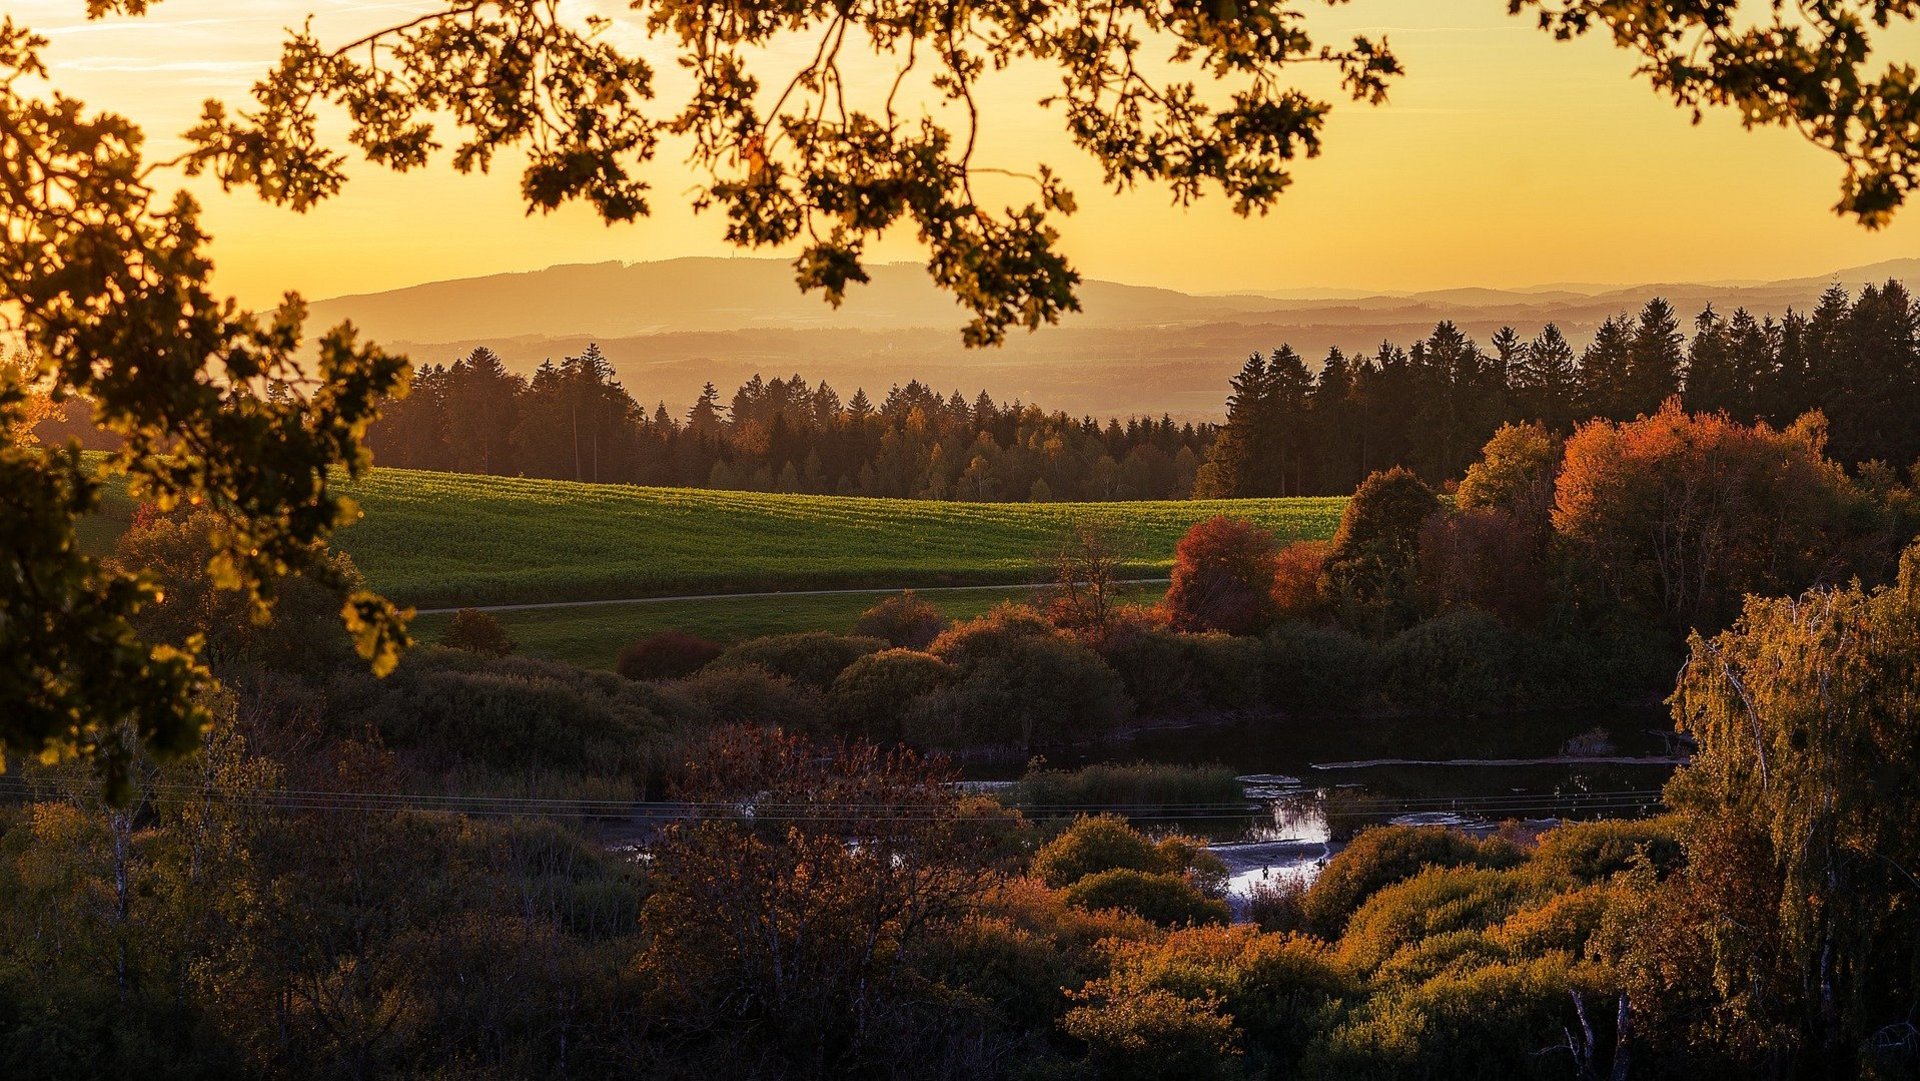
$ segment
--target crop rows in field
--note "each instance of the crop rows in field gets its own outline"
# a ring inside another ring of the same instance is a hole
[[[1136,555],[1125,573],[1143,576],[1166,573],[1178,537],[1193,523],[1219,513],[1254,520],[1286,540],[1331,536],[1345,501],[1340,498],[1056,504],[984,504],[649,488],[379,469],[348,488],[366,517],[337,537],[373,585],[402,603],[426,607],[808,588],[925,586],[1032,582],[1041,551],[1078,517],[1111,520]]]

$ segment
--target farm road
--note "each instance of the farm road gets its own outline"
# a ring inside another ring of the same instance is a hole
[[[787,590],[606,599],[460,606],[416,609],[415,615],[432,615],[451,614],[466,608],[484,612],[502,612],[699,601],[717,601],[764,598],[851,595],[875,595],[897,593],[910,588],[915,593],[934,593],[989,590],[1010,591],[1025,588],[1047,588],[1046,584],[1027,586],[1017,584],[976,585],[927,587],[902,586],[898,587]],[[1160,578],[1117,579],[1111,584],[1119,586],[1168,584],[1170,579]]]

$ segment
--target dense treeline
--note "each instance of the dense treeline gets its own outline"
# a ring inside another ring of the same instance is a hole
[[[1075,419],[1018,402],[998,404],[983,390],[969,403],[957,390],[944,396],[916,380],[894,388],[877,404],[860,388],[846,401],[825,381],[813,386],[800,375],[766,381],[756,374],[725,402],[710,382],[683,418],[674,416],[663,402],[649,413],[632,398],[597,345],[580,355],[542,364],[529,380],[510,372],[492,351],[481,347],[451,365],[421,366],[406,397],[387,401],[368,438],[380,464],[408,468],[662,486],[1000,502],[1185,498],[1212,439],[1212,425],[1176,424],[1171,418]]]
[[[1502,423],[1537,422],[1562,435],[1589,418],[1624,420],[1652,413],[1677,394],[1688,409],[1785,427],[1805,412],[1819,409],[1830,422],[1828,453],[1850,467],[1873,459],[1904,467],[1920,453],[1920,307],[1900,282],[1865,287],[1856,299],[1838,285],[1826,291],[1810,316],[1790,310],[1780,319],[1705,309],[1692,321],[1690,337],[1667,301],[1655,297],[1637,315],[1608,318],[1585,349],[1576,351],[1553,323],[1528,342],[1510,327],[1499,331],[1485,350],[1448,321],[1409,347],[1383,343],[1371,357],[1332,349],[1316,373],[1289,346],[1251,357],[1233,380],[1227,419],[1195,486],[1197,497],[1333,494],[1349,492],[1370,472],[1404,465],[1433,485],[1459,479],[1479,448]]]

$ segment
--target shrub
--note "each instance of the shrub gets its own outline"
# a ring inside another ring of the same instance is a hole
[[[896,595],[887,597],[864,611],[851,628],[852,635],[882,639],[894,647],[915,650],[925,650],[945,627],[947,622],[935,606],[908,590]]]
[[[1352,913],[1373,894],[1391,884],[1419,873],[1423,868],[1464,866],[1503,867],[1519,863],[1521,854],[1508,843],[1496,841],[1479,842],[1459,832],[1439,827],[1385,826],[1364,831],[1330,860],[1301,902],[1305,927],[1324,938],[1338,938]]]
[[[822,631],[775,635],[753,639],[734,645],[714,660],[713,666],[724,668],[757,666],[802,686],[825,692],[845,669],[857,659],[888,648],[885,640],[874,637],[840,635]]]
[[[1188,653],[1181,636],[1168,630],[1136,626],[1115,628],[1098,645],[1103,660],[1120,676],[1127,693],[1141,714],[1149,716],[1171,715],[1190,708],[1196,699]]]
[[[1083,878],[1107,870],[1122,868],[1156,872],[1165,870],[1163,856],[1150,839],[1131,827],[1119,815],[1084,816],[1034,854],[1031,873],[1052,888],[1063,888]]]
[[[1575,956],[1583,955],[1589,942],[1602,924],[1613,896],[1613,886],[1593,885],[1551,895],[1539,903],[1520,908],[1486,936],[1507,953],[1514,956],[1536,956],[1556,950]]]
[[[1050,887],[1061,888],[1103,872],[1122,869],[1179,876],[1206,896],[1220,896],[1225,890],[1228,868],[1199,839],[1173,833],[1154,842],[1117,815],[1083,816],[1036,852],[1029,871]]]
[[[1322,589],[1322,581],[1328,559],[1334,549],[1330,541],[1295,541],[1281,550],[1275,556],[1273,585],[1271,589],[1275,618],[1282,620],[1317,620],[1327,612],[1328,604]]]
[[[1095,1076],[1113,1081],[1157,1081],[1166,1077],[1207,1081],[1237,1076],[1233,1020],[1221,1014],[1216,1001],[1190,999],[1156,987],[1104,996],[1070,1010],[1061,1021],[1062,1031],[1088,1045],[1087,1057]]]
[[[335,727],[342,731],[374,730],[386,746],[429,768],[453,768],[467,763],[525,776],[543,770],[606,775],[635,772],[659,766],[679,744],[684,720],[662,715],[659,699],[646,688],[609,673],[518,657],[494,657],[460,651],[428,648],[412,652],[383,680],[353,669],[343,669],[328,688],[327,709]]]
[[[1357,710],[1372,704],[1376,693],[1377,647],[1340,628],[1294,622],[1281,623],[1265,638],[1265,674],[1262,691],[1269,704],[1284,710],[1307,713]]]
[[[741,725],[779,728],[799,732],[816,728],[825,712],[824,703],[819,694],[753,664],[728,667],[710,667],[668,686],[704,708],[711,723],[719,726]]]
[[[912,961],[920,972],[937,972],[942,983],[964,991],[994,1005],[997,1014],[1019,1030],[1049,1030],[1061,1015],[1064,1002],[1061,988],[1081,986],[1093,973],[1090,965],[1084,970],[1047,938],[1005,915],[975,912],[937,925]]]
[[[928,651],[955,665],[966,665],[1009,648],[1008,643],[1024,638],[1057,636],[1056,628],[1043,614],[1028,606],[1009,603],[1002,603],[980,617],[954,625],[939,635],[928,647]]]
[[[1419,615],[1418,578],[1419,537],[1425,521],[1441,508],[1437,495],[1411,471],[1397,466],[1389,471],[1372,473],[1359,485],[1344,511],[1325,565],[1322,590],[1348,625],[1372,633],[1390,632],[1411,624]]]
[[[1230,909],[1224,900],[1208,896],[1186,878],[1178,874],[1149,872],[1128,868],[1114,868],[1079,879],[1066,889],[1066,898],[1070,904],[1089,909],[1122,909],[1164,926],[1229,922]]]
[[[1539,874],[1587,883],[1599,882],[1631,867],[1642,854],[1661,875],[1683,863],[1678,821],[1670,816],[1647,819],[1622,819],[1564,824],[1542,835],[1528,865]]]
[[[456,613],[440,637],[439,643],[442,647],[495,656],[502,656],[514,653],[518,645],[510,639],[497,619],[489,613],[470,608],[463,608]]]
[[[1172,581],[1164,604],[1174,629],[1192,631],[1221,631],[1232,634],[1260,633],[1271,622],[1273,605],[1271,593],[1275,570],[1275,539],[1270,532],[1250,522],[1219,516],[1194,524],[1176,545]]]
[[[1379,653],[1383,690],[1392,704],[1411,709],[1459,713],[1493,710],[1525,699],[1528,690],[1520,684],[1516,637],[1489,614],[1472,609],[1458,609],[1419,623],[1395,636],[1384,645]]]
[[[1259,933],[1254,927],[1197,926],[1110,943],[1110,970],[1089,989],[1108,996],[1154,989],[1168,991],[1193,1000],[1217,999],[1242,1030],[1249,1077],[1294,1077],[1297,1058],[1316,1034],[1320,1033],[1353,987],[1325,944],[1306,936]]]
[[[1264,650],[1260,640],[1215,633],[1180,635],[1179,639],[1190,673],[1189,683],[1201,704],[1213,711],[1232,712],[1253,709],[1261,699]]]
[[[678,630],[669,629],[660,631],[632,643],[622,649],[616,661],[615,670],[621,675],[633,680],[677,679],[693,674],[722,654],[724,647],[708,639]]]
[[[1535,889],[1521,876],[1477,866],[1430,866],[1369,896],[1349,918],[1337,947],[1342,958],[1364,970],[1376,969],[1405,947],[1415,946],[1428,939],[1454,931],[1483,931],[1506,920]]]
[[[1114,629],[1098,646],[1101,656],[1120,676],[1138,711],[1147,715],[1172,715],[1196,709],[1229,712],[1250,709],[1259,703],[1264,654],[1259,641],[1217,633],[1187,634],[1129,626]]]
[[[958,680],[917,702],[907,720],[907,738],[923,746],[944,748],[1015,747],[1030,751],[1048,746],[1079,742],[1104,735],[1125,719],[1130,707],[1120,678],[1088,647],[1058,637],[1050,626],[1025,609],[1006,609],[944,632],[930,650],[957,670]]]
[[[876,742],[895,742],[903,737],[903,719],[914,703],[952,680],[953,670],[937,656],[908,649],[890,649],[857,658],[840,673],[830,689],[829,702],[832,712],[830,723],[840,735],[863,738]]]
[[[1557,1062],[1542,1058],[1542,1048],[1562,1048],[1569,1032],[1580,1031],[1581,1019],[1573,1009],[1575,991],[1584,997],[1600,1048],[1613,1045],[1610,1011],[1593,1010],[1593,1004],[1612,1002],[1613,991],[1602,970],[1574,962],[1562,953],[1536,959],[1475,964],[1470,958],[1426,982],[1377,994],[1331,1030],[1313,1050],[1303,1075],[1318,1078],[1461,1078],[1566,1076],[1568,1070],[1563,1050]],[[1723,1076],[1751,1076],[1730,1071]]]

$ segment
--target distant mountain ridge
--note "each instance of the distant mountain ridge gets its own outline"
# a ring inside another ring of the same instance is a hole
[[[1497,328],[1511,324],[1528,338],[1550,320],[1579,345],[1606,316],[1638,309],[1650,296],[1664,295],[1687,320],[1703,306],[1778,314],[1791,307],[1805,311],[1828,286],[1920,278],[1920,258],[1893,260],[1811,276],[1766,282],[1660,283],[1626,286],[1561,283],[1508,289],[1471,287],[1393,294],[1340,289],[1192,294],[1171,289],[1088,279],[1079,289],[1083,310],[1033,335],[1016,334],[1003,349],[967,350],[958,342],[964,311],[931,284],[918,263],[871,266],[872,282],[853,288],[839,310],[798,289],[784,259],[733,257],[563,265],[535,271],[433,282],[389,291],[333,298],[312,305],[317,326],[350,318],[369,336],[422,362],[449,361],[480,344],[490,345],[520,372],[598,341],[637,398],[683,408],[707,379],[726,387],[757,371],[770,376],[795,372],[872,392],[911,378],[1081,412],[1212,417],[1222,412],[1227,379],[1249,352],[1289,343],[1316,362],[1329,346],[1371,352],[1383,339],[1405,345],[1447,318],[1484,344]]]

